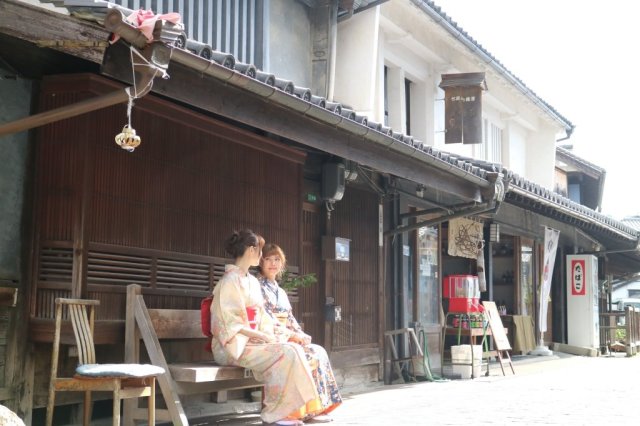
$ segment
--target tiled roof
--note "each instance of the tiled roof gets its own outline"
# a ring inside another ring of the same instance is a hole
[[[634,229],[635,229],[640,232],[640,216],[632,216],[622,219],[622,223],[623,223]]]
[[[571,200],[557,193],[528,180],[506,169],[502,169],[509,184],[510,191],[513,195],[512,196],[518,195],[530,198],[537,202],[548,202],[551,206],[564,211],[584,221],[591,221],[620,232],[636,238],[640,237],[640,232],[632,227],[622,222],[598,212]],[[506,196],[509,197],[509,191]]]
[[[214,51],[209,46],[208,50],[200,49],[201,58],[242,74],[294,97],[326,110],[340,117],[340,122],[344,119],[368,129],[364,131],[356,131],[361,135],[369,136],[379,142],[382,138],[387,141],[382,143],[390,147],[400,144],[400,150],[411,157],[430,158],[429,164],[435,165],[452,173],[465,176],[476,182],[486,182],[487,172],[481,168],[464,161],[460,161],[454,156],[427,146],[421,141],[411,136],[396,132],[380,123],[369,120],[366,116],[358,114],[353,110],[339,103],[331,102],[322,97],[313,96],[308,88],[298,86],[292,81],[281,79],[274,75],[257,69],[252,65],[237,62],[232,54]],[[183,37],[177,40],[173,47],[193,53],[197,53],[192,46],[203,45],[195,40],[187,39]],[[109,4],[126,14],[134,12],[113,4]],[[98,9],[94,17],[104,17],[104,6]],[[83,7],[83,18],[87,18],[86,14],[88,9]],[[74,7],[69,7],[72,13],[74,13]],[[335,125],[335,120],[331,120],[331,124]],[[247,89],[246,85],[242,87]]]
[[[524,178],[503,167],[499,164],[489,163],[442,151],[429,146],[411,136],[401,134],[368,119],[337,103],[330,102],[323,98],[312,96],[308,89],[297,86],[292,82],[280,79],[270,74],[261,72],[251,65],[237,63],[232,55],[222,52],[213,52],[210,61],[222,66],[276,88],[292,97],[300,99],[331,112],[335,115],[350,121],[355,125],[364,128],[359,134],[379,143],[383,138],[389,146],[394,143],[404,146],[402,150],[407,156],[421,159],[427,164],[433,165],[469,179],[475,175],[477,182],[486,181],[489,172],[503,173],[507,190],[507,198],[524,197],[532,202],[543,203],[548,207],[588,224],[601,227],[626,239],[638,239],[640,233],[635,229],[621,222],[590,209]],[[460,31],[456,23],[452,21],[431,2],[420,1],[420,3],[435,10],[452,25]],[[104,8],[100,8],[96,16],[104,15]],[[566,122],[568,127],[572,127],[571,123],[557,114],[560,118]],[[87,8],[83,7],[83,14],[87,14]],[[184,49],[188,43],[183,46],[176,46]],[[553,109],[545,103],[549,109]]]
[[[557,158],[563,161],[569,162],[591,170],[596,174],[601,175],[606,173],[605,169],[594,164],[588,161],[583,158],[576,155],[571,151],[561,147],[556,147]]]
[[[507,189],[506,200],[514,200],[518,197],[528,199],[529,204],[533,203],[557,210],[578,220],[588,223],[598,224],[612,232],[628,238],[635,239],[640,237],[640,217],[638,227],[631,226],[626,221],[619,221],[573,201],[559,194],[525,178],[497,163],[493,163],[453,154],[445,154],[441,152],[449,161],[472,165],[488,172],[499,172],[503,174],[505,183]]]

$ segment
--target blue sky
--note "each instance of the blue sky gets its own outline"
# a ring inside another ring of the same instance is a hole
[[[640,197],[635,187],[640,171],[640,129],[640,108],[636,105],[640,98],[639,48],[640,38],[640,2],[621,0],[596,1],[589,0],[433,0],[461,27],[536,93],[576,126],[575,132],[568,142],[573,144],[576,154],[607,170],[602,212],[618,219],[640,213]]]

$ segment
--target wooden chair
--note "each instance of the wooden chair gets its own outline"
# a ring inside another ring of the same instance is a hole
[[[91,300],[56,298],[55,331],[52,354],[50,384],[47,405],[46,426],[52,425],[55,396],[55,391],[84,391],[83,425],[88,426],[91,418],[91,391],[111,391],[113,396],[113,425],[120,425],[120,411],[121,399],[148,396],[148,424],[155,425],[155,386],[156,376],[164,373],[164,369],[155,366],[138,364],[96,364],[94,341],[93,337],[95,316],[95,306],[99,305],[99,300]],[[57,374],[63,312],[63,306],[67,306],[69,319],[72,325],[78,352],[79,366],[74,377],[70,378],[58,378]]]

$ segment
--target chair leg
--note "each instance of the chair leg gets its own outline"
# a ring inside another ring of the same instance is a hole
[[[120,410],[121,400],[119,391],[120,385],[119,383],[117,387],[114,391],[113,394],[113,426],[120,426]]]
[[[83,418],[83,425],[85,426],[89,426],[91,421],[92,412],[92,408],[91,391],[85,391],[84,397]]]
[[[148,398],[148,425],[150,426],[155,425],[155,386],[156,378],[152,376],[150,387],[150,394]]]
[[[53,412],[54,408],[55,396],[55,388],[53,384],[50,384],[47,404],[46,417],[46,426],[52,426]]]

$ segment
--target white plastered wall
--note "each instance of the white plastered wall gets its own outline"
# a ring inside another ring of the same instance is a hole
[[[521,176],[527,176],[527,171],[526,157],[527,149],[526,151],[527,132],[521,127],[512,122],[507,122],[503,135],[506,141],[505,148],[503,165],[514,172]]]
[[[544,126],[537,131],[531,133],[527,141],[526,159],[527,169],[526,178],[548,189],[553,189],[554,185],[555,159],[556,148],[555,143],[556,134],[555,129]]]
[[[351,18],[339,24],[336,47],[336,60],[334,88],[334,101],[342,103],[367,116],[373,116],[374,110],[378,74],[379,22],[379,8],[375,7],[355,15]]]
[[[485,72],[489,91],[483,93],[483,118],[487,118],[503,130],[502,165],[531,181],[552,189],[555,163],[555,140],[562,132],[562,126],[485,62],[408,1],[396,0],[357,14],[340,24],[338,31],[338,45],[335,86],[335,100],[351,107],[375,121],[384,123],[384,66],[388,67],[388,91],[389,125],[397,132],[406,133],[404,79],[412,80],[411,107],[411,135],[439,149],[474,158],[474,145],[444,144],[444,92],[438,88],[442,74],[461,72]]]

